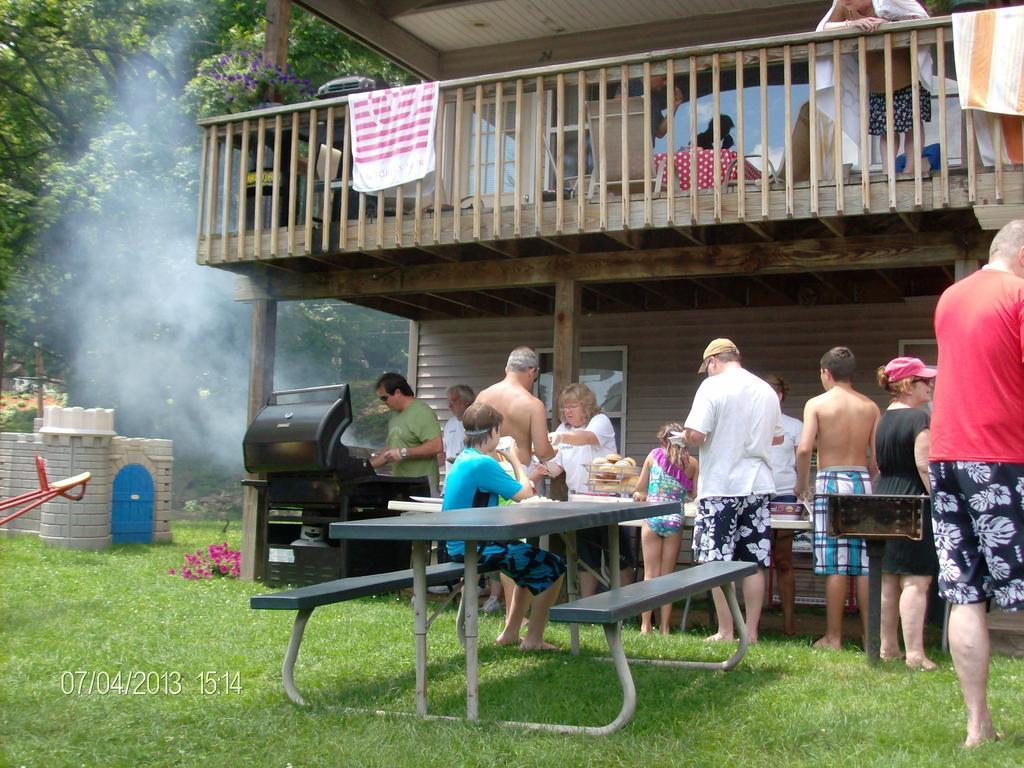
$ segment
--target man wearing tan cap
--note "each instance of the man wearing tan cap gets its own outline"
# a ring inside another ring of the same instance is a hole
[[[698,389],[690,413],[685,420],[683,438],[687,444],[698,446],[701,469],[697,486],[698,511],[694,526],[693,547],[696,561],[701,563],[717,560],[755,562],[763,569],[743,580],[743,592],[749,641],[756,642],[765,588],[765,573],[770,561],[770,520],[768,503],[775,490],[771,465],[771,445],[782,441],[783,433],[779,400],[771,385],[742,368],[740,352],[732,340],[720,338],[708,343],[699,370],[708,376]],[[734,634],[733,619],[720,588],[713,591],[719,625],[718,631],[710,640],[733,640]]]

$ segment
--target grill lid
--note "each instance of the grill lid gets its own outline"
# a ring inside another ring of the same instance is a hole
[[[332,80],[320,86],[317,90],[317,98],[323,99],[346,95],[355,94],[389,88],[389,84],[381,78],[362,76],[349,76]]]
[[[828,509],[828,535],[838,537],[855,537],[867,539],[885,539],[902,537],[917,541],[921,541],[923,534],[923,518],[930,514],[930,498],[926,495],[877,494],[867,495],[826,494]]]
[[[286,390],[272,393],[267,403],[256,415],[246,431],[243,441],[244,464],[247,472],[319,472],[334,469],[336,460],[347,454],[341,444],[341,436],[352,423],[352,410],[348,385],[341,384],[306,389]]]

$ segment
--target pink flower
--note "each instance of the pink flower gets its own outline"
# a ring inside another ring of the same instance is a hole
[[[184,564],[179,568],[168,568],[168,575],[180,575],[183,579],[190,580],[210,579],[221,576],[236,577],[240,575],[241,552],[230,548],[227,541],[220,543],[208,544],[205,549],[197,549],[195,553],[189,552],[183,553]]]

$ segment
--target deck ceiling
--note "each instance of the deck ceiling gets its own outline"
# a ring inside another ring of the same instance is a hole
[[[823,13],[822,3],[791,0],[527,0],[295,0],[298,4],[419,75],[431,79],[446,80],[556,63],[637,54],[691,45],[812,31]]]
[[[792,220],[760,224],[755,230],[743,225],[648,229],[629,232],[458,244],[453,246],[342,253],[245,264],[215,265],[241,274],[236,299],[273,298],[282,300],[338,298],[415,320],[531,316],[552,316],[556,308],[554,283],[540,278],[515,286],[505,284],[501,275],[559,273],[582,282],[582,313],[587,314],[749,307],[836,305],[884,303],[936,296],[953,282],[956,260],[986,249],[992,233],[981,232],[970,211],[950,210],[902,216],[877,215],[833,220]],[[622,279],[623,271],[606,267],[642,261],[657,254],[676,257],[692,266],[659,272],[632,271],[629,279]],[[737,254],[752,266],[726,271],[712,266],[721,255],[734,262]],[[783,253],[796,254],[807,266],[778,268]]]

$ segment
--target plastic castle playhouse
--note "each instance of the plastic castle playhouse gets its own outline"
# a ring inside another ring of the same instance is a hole
[[[0,433],[0,500],[38,488],[39,482],[35,464],[36,455],[44,457],[49,477],[59,478],[87,471],[93,475],[80,502],[58,497],[12,521],[1,529],[9,535],[31,533],[52,544],[79,549],[102,549],[113,543],[168,541],[172,538],[169,525],[173,460],[171,440],[120,437],[114,431],[114,411],[110,409],[64,408],[47,405],[42,419],[36,419],[34,433]]]

